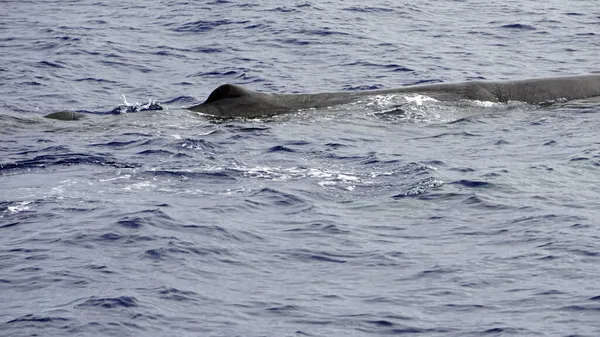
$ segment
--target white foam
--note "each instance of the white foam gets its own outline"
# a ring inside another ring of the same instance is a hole
[[[30,208],[30,206],[29,205],[33,202],[31,201],[23,201],[13,206],[8,206],[7,208],[10,213],[13,214],[29,210]]]

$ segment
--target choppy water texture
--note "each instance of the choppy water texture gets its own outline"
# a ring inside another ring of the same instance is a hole
[[[596,336],[600,335],[600,184],[600,98],[541,106],[463,102],[443,104],[416,97],[401,105],[396,97],[381,97],[330,109],[304,111],[264,120],[214,121],[182,108],[202,101],[218,84],[233,83],[268,92],[310,92],[394,87],[413,83],[483,79],[495,80],[584,73],[600,69],[600,11],[596,1],[335,1],[308,2],[254,1],[3,1],[0,17],[0,336],[11,336]],[[93,114],[81,121],[65,122],[43,119],[41,115],[65,109],[106,112],[123,103],[123,94],[130,103],[158,100],[167,110],[104,116]]]

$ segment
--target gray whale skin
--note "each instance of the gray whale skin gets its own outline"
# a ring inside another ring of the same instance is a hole
[[[475,100],[497,102],[519,101],[534,104],[552,103],[557,100],[569,100],[600,96],[600,73],[594,72],[590,74],[575,76],[554,77],[509,81],[472,81],[456,83],[443,83],[427,85],[406,86],[398,88],[367,91],[340,92],[305,94],[282,94],[255,92],[237,85],[226,84],[215,89],[203,103],[187,108],[188,109],[218,118],[251,118],[276,115],[311,108],[321,108],[353,102],[369,96],[405,93],[421,94],[443,101]],[[76,120],[84,117],[81,113],[66,111],[61,111],[45,116],[49,118],[64,120]]]
[[[211,93],[204,103],[190,107],[187,109],[220,118],[231,118],[242,117],[251,118],[263,116],[270,116],[310,108],[320,108],[353,102],[367,96],[396,94],[401,93],[412,93],[426,95],[442,101],[475,100],[497,102],[519,101],[534,104],[550,103],[557,100],[569,100],[600,96],[600,74],[594,74],[574,76],[541,78],[523,80],[494,82],[490,81],[473,81],[457,83],[443,83],[427,85],[408,86],[398,88],[367,91],[325,93],[305,94],[278,94],[264,93],[252,91],[237,85],[227,84],[220,86]]]

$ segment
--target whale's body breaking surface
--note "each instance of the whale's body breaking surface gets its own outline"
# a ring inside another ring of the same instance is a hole
[[[220,118],[230,118],[243,117],[250,118],[275,115],[310,108],[320,108],[353,102],[367,96],[399,94],[421,94],[443,101],[474,100],[496,102],[518,101],[534,104],[540,104],[560,100],[569,100],[600,96],[600,74],[591,74],[587,75],[541,78],[513,81],[494,82],[490,81],[473,81],[457,83],[443,83],[427,85],[408,86],[398,88],[367,91],[320,93],[312,94],[272,94],[252,91],[237,85],[227,84],[220,86],[211,93],[205,102],[187,109]]]
[[[215,89],[203,103],[187,108],[187,109],[218,118],[252,118],[277,115],[312,108],[322,108],[354,102],[366,97],[380,95],[407,94],[420,94],[442,101],[477,100],[481,101],[500,102],[519,101],[532,104],[550,103],[559,100],[569,100],[600,96],[600,73],[592,73],[587,75],[539,78],[511,81],[472,81],[456,83],[442,83],[426,85],[407,86],[398,88],[366,91],[356,91],[303,94],[283,94],[256,92],[237,85],[226,84]],[[84,116],[79,112],[62,111],[45,116],[52,119],[67,120],[78,120]]]

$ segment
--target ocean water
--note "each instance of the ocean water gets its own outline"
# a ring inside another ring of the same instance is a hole
[[[203,101],[218,84],[234,83],[265,92],[313,92],[390,88],[409,84],[480,79],[495,80],[580,74],[600,69],[600,9],[595,1],[341,1],[119,1],[2,1],[0,14],[0,326],[2,336],[600,336],[600,97],[541,107],[518,103],[436,102],[423,97],[375,97],[353,104],[262,119],[217,121],[184,108]],[[117,107],[157,101],[164,110],[104,115]],[[85,111],[87,118],[72,122],[44,119],[43,115],[62,110]]]

